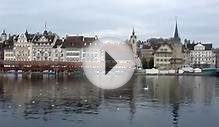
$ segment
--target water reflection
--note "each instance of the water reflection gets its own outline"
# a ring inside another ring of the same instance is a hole
[[[40,75],[33,75],[35,76],[27,77],[1,76],[0,79],[0,113],[1,111],[0,118],[5,118],[5,113],[10,120],[15,117],[19,119],[31,120],[38,120],[47,122],[51,121],[55,123],[60,120],[67,121],[74,124],[78,124],[82,126],[87,126],[91,124],[95,126],[101,126],[108,122],[106,120],[113,122],[114,120],[118,121],[125,121],[121,126],[129,126],[141,124],[150,126],[154,125],[159,126],[159,122],[156,121],[165,115],[164,120],[160,122],[165,124],[164,125],[177,127],[181,124],[180,120],[184,120],[185,111],[186,107],[190,107],[203,105],[208,106],[214,105],[219,93],[218,81],[217,77],[185,77],[163,76],[135,76],[128,84],[121,88],[114,90],[102,90],[92,85],[83,77],[71,77],[63,76],[57,77],[51,76],[51,77]],[[144,117],[154,117],[154,121],[149,121],[150,118],[144,120]],[[194,107],[189,110],[196,110]],[[55,124],[52,126],[59,126]],[[103,120],[98,122],[99,119]],[[67,124],[66,122],[61,125]],[[97,124],[101,122],[103,124]]]

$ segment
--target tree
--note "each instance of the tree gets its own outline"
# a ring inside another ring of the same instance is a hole
[[[141,61],[142,61],[142,67],[143,69],[147,69],[148,67],[147,61],[146,58],[143,57]]]
[[[154,67],[154,60],[155,59],[151,58],[150,57],[149,66],[150,69]]]

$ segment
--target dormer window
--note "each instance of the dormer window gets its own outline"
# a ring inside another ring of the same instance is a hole
[[[194,50],[205,50],[205,46],[201,44],[197,44],[194,48]]]

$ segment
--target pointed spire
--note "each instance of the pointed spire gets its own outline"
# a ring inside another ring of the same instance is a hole
[[[44,27],[45,32],[47,29],[47,22],[45,22]]]
[[[174,38],[173,39],[178,42],[180,42],[181,39],[180,39],[178,31],[178,26],[177,19],[176,17],[176,22],[174,34]]]
[[[25,35],[28,35],[28,30],[26,28]]]
[[[177,21],[176,19],[176,24],[175,28],[174,37],[175,39],[179,38],[178,29]]]
[[[135,33],[134,27],[133,26],[131,37],[130,35],[130,39],[133,38],[135,38],[136,40],[137,37]]]
[[[48,34],[47,29],[47,22],[45,22],[44,26],[44,30],[43,34],[46,35]]]
[[[135,35],[135,31],[133,26],[132,35]]]

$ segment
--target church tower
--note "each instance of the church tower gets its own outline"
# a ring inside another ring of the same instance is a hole
[[[3,42],[7,39],[7,35],[5,31],[4,29],[1,35],[1,39]]]
[[[177,19],[176,22],[174,34],[173,40],[177,42],[181,42],[181,40],[179,36],[178,29]]]
[[[134,29],[133,27],[132,34],[130,37],[129,43],[131,44],[134,55],[137,57],[137,35],[136,37]]]
[[[171,65],[171,69],[177,70],[177,69],[182,67],[184,60],[183,62],[183,58],[182,45],[181,40],[179,36],[178,29],[178,25],[176,20],[175,30],[174,33],[174,37],[173,37],[171,42],[172,50],[172,58],[170,60]]]

